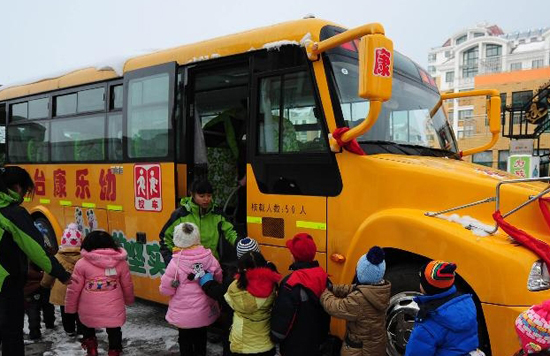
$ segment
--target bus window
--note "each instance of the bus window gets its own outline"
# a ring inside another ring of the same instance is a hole
[[[123,105],[123,86],[121,85],[111,86],[111,89],[110,110],[117,110],[122,109]]]
[[[105,88],[101,87],[103,88],[98,88],[80,91],[78,92],[77,101],[77,112],[80,113],[94,111],[103,111],[105,108]]]
[[[107,143],[108,145],[108,157],[109,161],[119,161],[123,159],[122,152],[122,116],[121,112],[116,114],[110,114],[108,117]]]
[[[28,105],[27,101],[22,103],[14,104],[11,105],[11,109],[10,122],[12,122],[27,119],[28,117]]]
[[[59,96],[55,97],[55,111],[54,116],[61,116],[75,114],[77,107],[77,93]]]
[[[168,72],[155,75],[133,79],[129,81],[128,92],[128,106],[127,110],[128,132],[128,153],[131,158],[162,157],[167,157],[169,150],[169,138],[168,134],[170,113],[169,112],[169,85],[170,81]]]
[[[49,160],[48,147],[48,132],[49,124],[34,121],[32,122],[27,121],[24,123],[14,125],[10,124],[7,131],[9,138],[9,161],[12,163],[35,163],[46,162]]]
[[[51,141],[52,153],[52,161],[74,161],[83,162],[104,160],[105,156],[104,149],[103,140],[105,129],[105,118],[103,114],[96,116],[92,116],[80,117],[72,119],[52,120],[52,137]]]
[[[258,126],[259,132],[258,151],[262,153],[326,152],[327,148],[326,139],[322,135],[320,123],[316,116],[315,103],[312,85],[306,72],[298,72],[275,77],[263,78],[260,85],[260,120]],[[284,92],[283,102],[281,103],[280,96]]]
[[[49,114],[49,98],[42,98],[40,99],[32,100],[28,102],[28,115],[29,119],[39,119],[48,118]]]

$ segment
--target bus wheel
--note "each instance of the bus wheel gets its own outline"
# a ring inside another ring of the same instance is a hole
[[[36,225],[40,227],[40,229],[46,232],[47,232],[47,236],[53,251],[56,252],[58,249],[58,244],[55,233],[51,225],[47,219],[41,216],[40,216],[34,219],[34,221]]]
[[[421,266],[420,264],[406,264],[394,266],[387,271],[386,277],[392,284],[392,289],[390,303],[386,316],[387,342],[387,355],[394,356],[404,355],[406,346],[413,328],[416,315],[418,311],[418,305],[414,302],[413,298],[421,294],[419,290],[419,281],[418,272]]]

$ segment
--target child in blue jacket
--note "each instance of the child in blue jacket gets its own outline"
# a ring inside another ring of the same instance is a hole
[[[420,290],[425,295],[414,298],[420,308],[406,349],[405,356],[464,356],[477,349],[479,343],[478,338],[478,329],[476,308],[471,295],[458,293],[454,285],[456,264],[442,261],[432,261],[420,269]]]

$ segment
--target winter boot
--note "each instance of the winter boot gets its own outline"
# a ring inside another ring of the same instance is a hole
[[[81,343],[83,349],[87,351],[87,355],[90,356],[97,356],[98,354],[98,349],[97,351],[98,345],[97,338],[95,337],[88,337],[90,338],[83,339]]]
[[[108,356],[118,356],[122,355],[122,350],[116,349],[109,349],[108,354]]]
[[[30,339],[32,340],[36,340],[41,338],[41,331],[42,330],[33,328],[34,329],[30,329],[29,336]]]

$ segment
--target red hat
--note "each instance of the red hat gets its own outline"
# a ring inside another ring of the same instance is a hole
[[[306,233],[298,233],[291,239],[286,241],[286,245],[297,262],[312,262],[315,258],[316,250],[316,246],[312,236]]]

